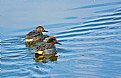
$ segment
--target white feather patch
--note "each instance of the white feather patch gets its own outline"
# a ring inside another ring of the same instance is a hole
[[[29,42],[33,41],[33,39],[27,39],[24,41]]]
[[[43,54],[43,51],[36,51],[35,53],[39,54]]]

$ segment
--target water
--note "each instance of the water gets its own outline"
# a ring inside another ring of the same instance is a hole
[[[1,51],[1,64],[0,66],[1,70],[0,77],[3,78],[121,78],[121,0],[65,0],[34,0],[36,1],[30,0],[0,0],[0,19]],[[39,62],[35,62],[34,57],[34,48],[27,48],[24,43],[25,34],[34,29],[37,25],[43,25],[45,29],[50,32],[44,34],[52,35],[56,37],[58,41],[62,43],[62,45],[57,45],[58,54],[57,55],[58,57],[57,61],[45,63]]]

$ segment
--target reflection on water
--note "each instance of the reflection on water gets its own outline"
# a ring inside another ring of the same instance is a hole
[[[53,62],[56,61],[57,61],[58,56],[52,55],[48,55],[42,56],[44,55],[35,54],[34,60],[37,62],[41,62],[46,63],[49,61]]]
[[[70,0],[60,1],[62,0],[54,1],[32,1],[26,2],[13,0],[12,2],[3,0],[4,1],[0,1],[0,6],[1,12],[0,17],[1,23],[1,27],[0,31],[1,35],[1,43],[0,41],[1,49],[1,66],[0,64],[1,72],[0,77],[3,78],[68,78],[121,78],[121,60],[120,62],[121,55],[120,50],[121,52],[121,35],[120,37],[121,31],[121,5],[120,7],[121,1],[119,0],[115,1],[107,0],[100,0],[102,1],[94,0],[96,1],[90,0],[84,1],[74,0]],[[49,31],[48,35],[56,36],[57,40],[63,44],[62,46],[56,45],[58,53],[54,56],[49,57],[45,57],[38,55],[34,55],[35,47],[26,47],[25,42],[25,34],[34,29],[38,25],[43,24],[45,28]]]

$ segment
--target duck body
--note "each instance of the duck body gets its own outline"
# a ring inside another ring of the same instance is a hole
[[[50,36],[47,40],[47,41],[42,43],[41,45],[36,47],[35,54],[46,55],[55,55],[57,52],[55,44],[62,44],[58,42],[57,42],[56,38],[52,36]]]
[[[57,52],[55,45],[52,45],[54,44],[43,42],[45,43],[43,43],[39,46],[36,48],[35,53],[35,54],[46,55],[55,55]]]
[[[35,30],[34,30],[30,32],[26,35],[26,42],[37,41],[42,41],[46,38],[48,37],[45,35],[43,35],[43,33],[38,32]]]

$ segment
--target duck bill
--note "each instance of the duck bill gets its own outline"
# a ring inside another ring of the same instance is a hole
[[[57,42],[55,43],[61,45],[63,45],[61,43]]]
[[[49,32],[45,30],[44,30],[43,32]]]

